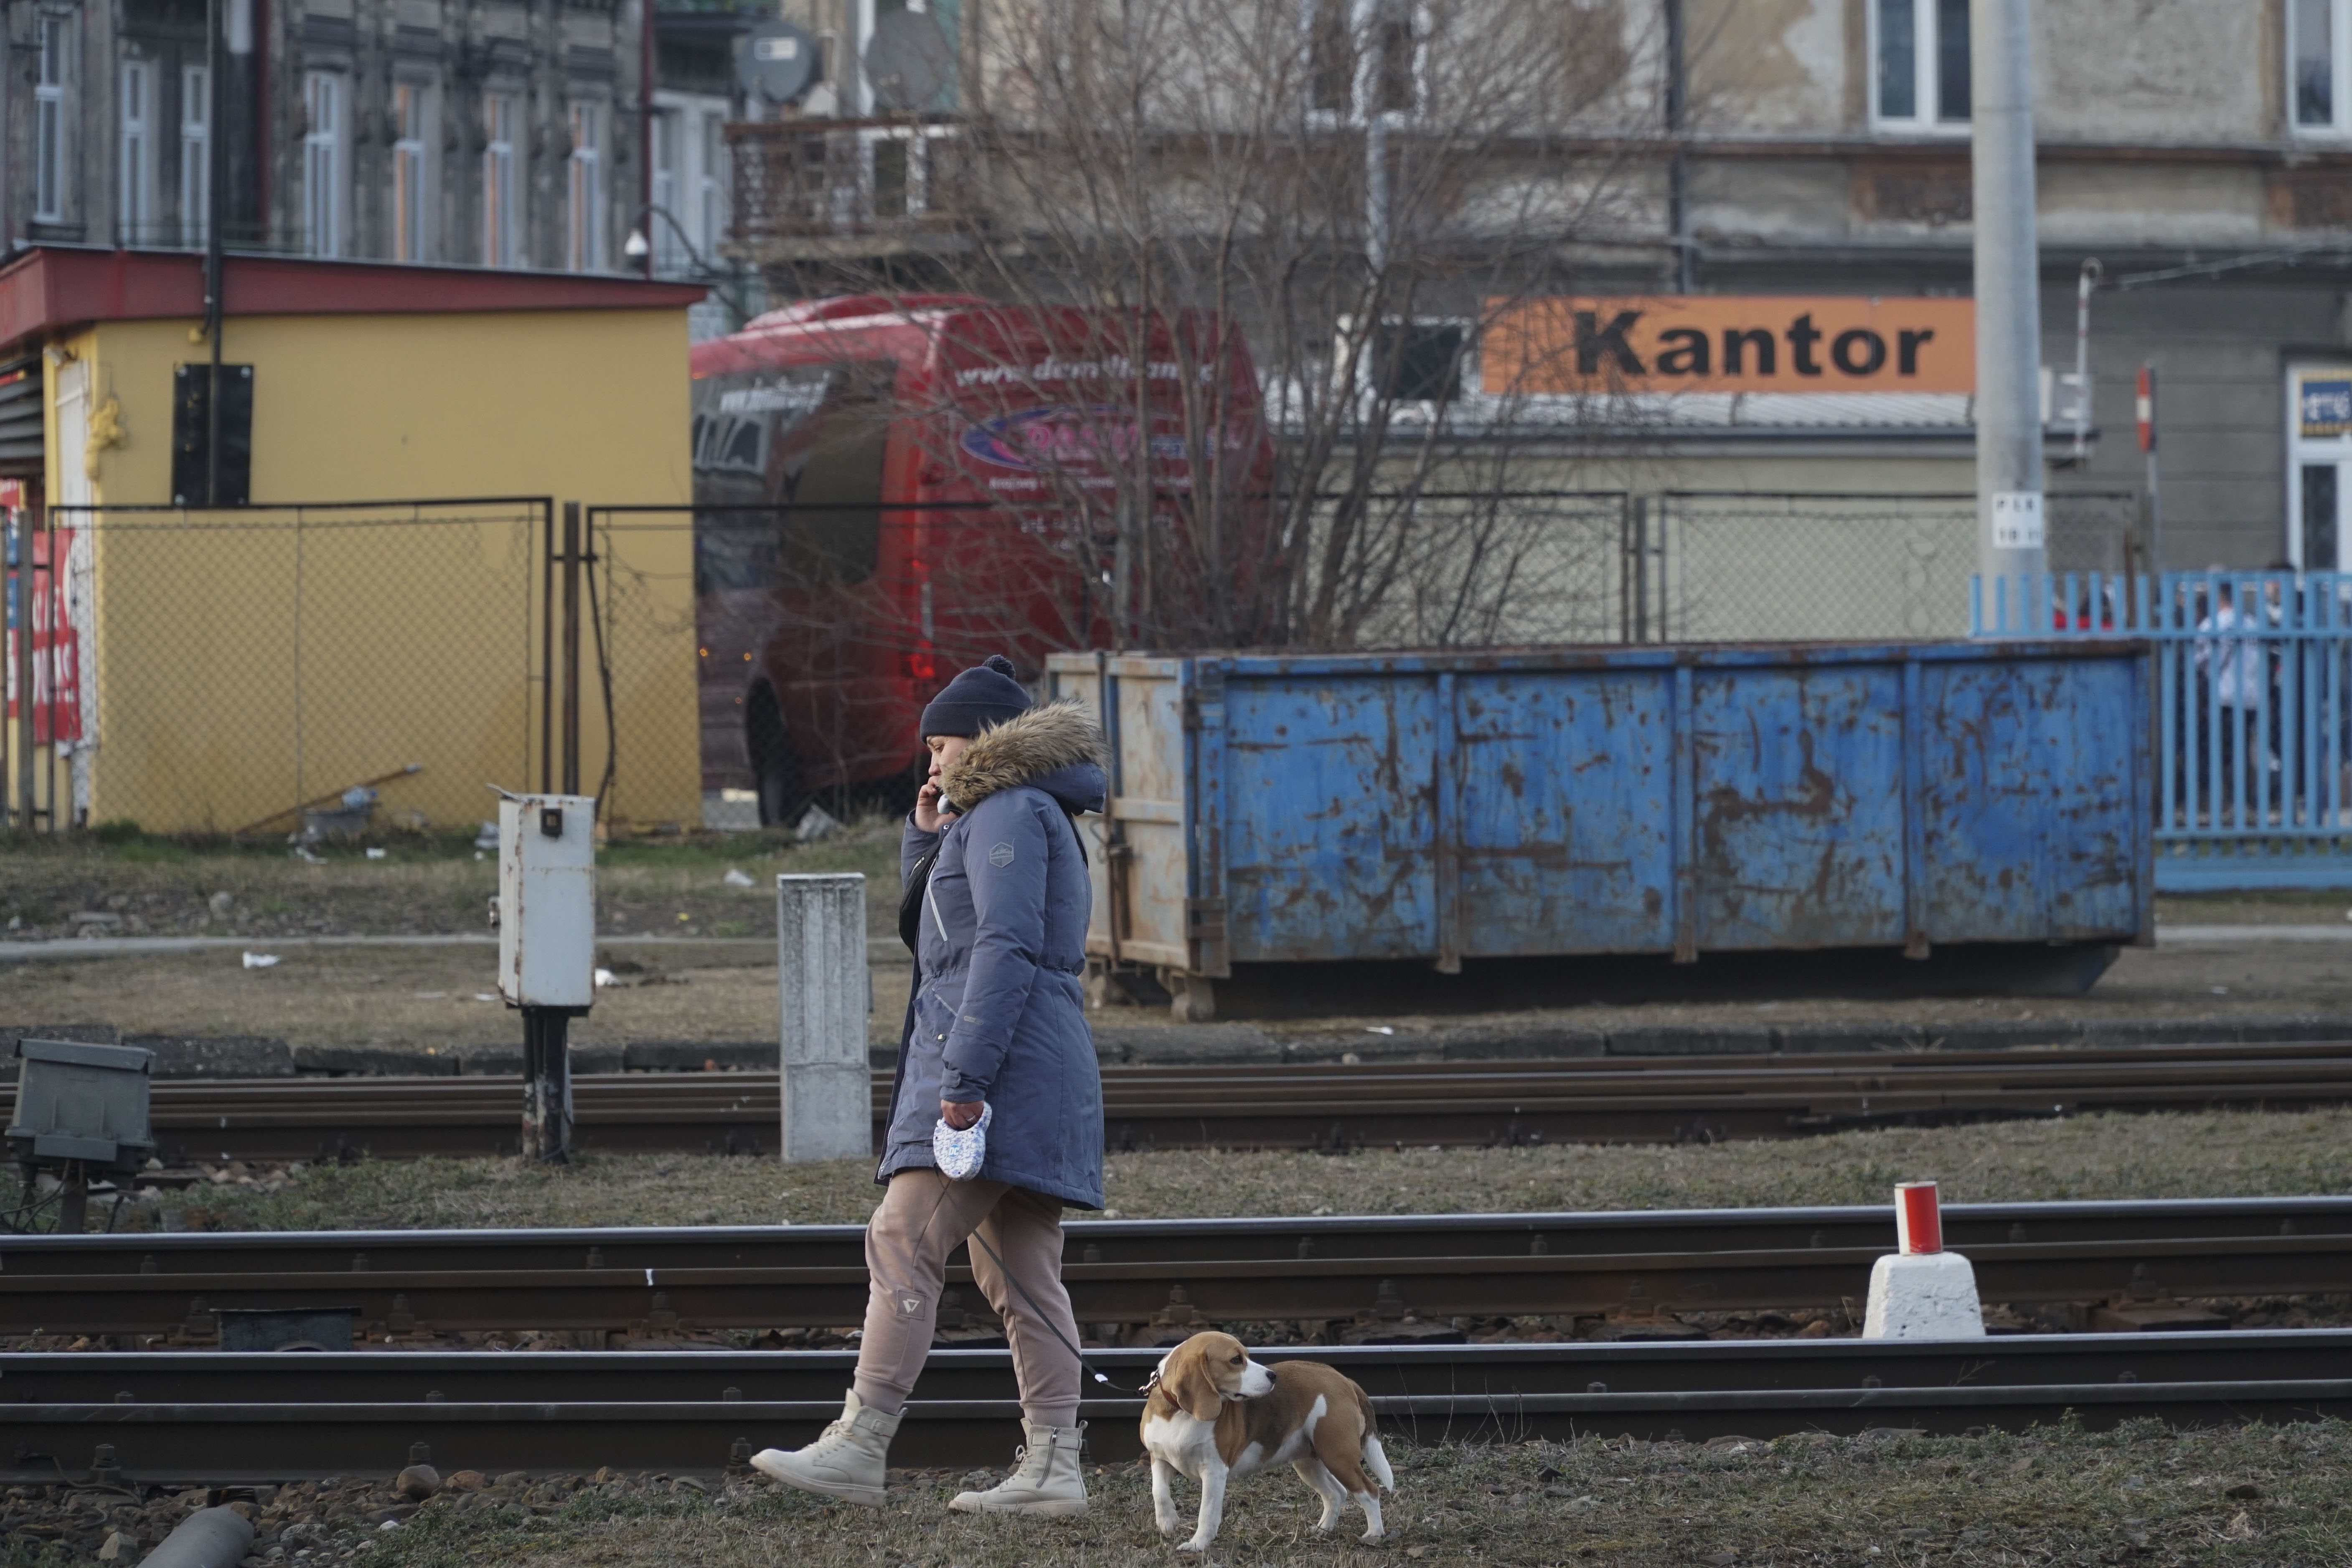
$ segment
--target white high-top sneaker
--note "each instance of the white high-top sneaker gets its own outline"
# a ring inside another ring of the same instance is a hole
[[[902,1416],[863,1406],[854,1390],[846,1395],[843,1416],[826,1427],[815,1443],[796,1451],[764,1449],[751,1458],[752,1467],[774,1479],[802,1490],[872,1507],[883,1504],[888,1446],[899,1425]]]
[[[1084,1515],[1089,1509],[1079,1459],[1085,1423],[1067,1428],[1042,1426],[1024,1419],[1023,1426],[1027,1441],[1019,1453],[1017,1469],[1003,1482],[987,1491],[965,1491],[950,1501],[951,1510],[971,1512],[1012,1512],[1047,1516]]]

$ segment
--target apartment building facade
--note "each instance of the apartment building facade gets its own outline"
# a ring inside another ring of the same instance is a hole
[[[659,274],[687,277],[716,249],[727,225],[722,125],[736,113],[725,65],[730,37],[748,22],[694,14],[648,57],[646,0],[7,0],[0,110],[6,157],[0,177],[0,231],[8,245],[68,242],[107,246],[201,248],[216,209],[227,246],[320,257],[585,272],[640,271],[627,236],[648,229]],[[682,79],[655,82],[651,124],[644,114],[647,68],[669,61]]]

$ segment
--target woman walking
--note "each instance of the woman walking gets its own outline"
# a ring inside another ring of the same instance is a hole
[[[1080,1465],[1078,1331],[1060,1277],[1063,1206],[1102,1207],[1102,1092],[1081,987],[1091,885],[1074,817],[1106,803],[1102,734],[1074,702],[1033,706],[1007,659],[994,656],[958,675],[926,709],[920,724],[930,768],[902,839],[902,870],[916,922],[917,972],[877,1181],[887,1190],[866,1229],[870,1291],[856,1376],[841,1417],[807,1448],[761,1451],[751,1462],[765,1474],[803,1490],[877,1507],[883,1500],[888,1446],[929,1348],[949,1253],[971,1236],[976,1282],[1007,1327],[1027,1437],[1014,1472],[993,1490],[961,1493],[949,1505],[957,1511],[1077,1515],[1087,1508]],[[934,1124],[969,1129],[987,1108],[986,1157],[976,1178],[950,1182],[935,1167]]]

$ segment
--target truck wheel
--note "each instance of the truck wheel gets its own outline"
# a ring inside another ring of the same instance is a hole
[[[797,823],[810,804],[799,760],[771,697],[756,696],[746,716],[746,746],[754,774],[760,823],[764,827],[790,828]]]

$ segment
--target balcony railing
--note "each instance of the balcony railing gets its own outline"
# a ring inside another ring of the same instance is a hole
[[[790,120],[728,124],[725,134],[733,157],[735,244],[752,251],[803,247],[829,249],[824,241],[915,242],[952,230],[971,213],[961,126],[952,122],[898,120]]]

